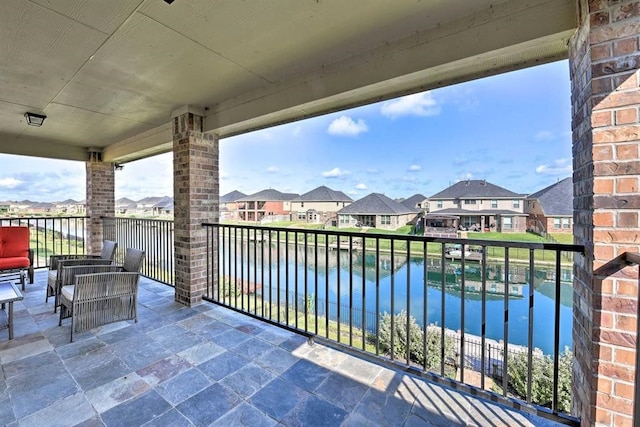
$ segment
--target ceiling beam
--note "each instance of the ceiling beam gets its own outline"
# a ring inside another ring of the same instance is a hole
[[[205,131],[213,132],[222,137],[234,135],[275,125],[396,97],[402,95],[566,58],[568,40],[577,26],[574,0],[521,0],[504,3],[457,21],[418,33],[404,39],[390,43],[314,72],[273,85],[269,88],[255,91],[210,107],[210,112],[205,120]]]

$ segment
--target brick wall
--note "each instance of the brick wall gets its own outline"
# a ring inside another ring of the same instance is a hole
[[[579,5],[580,28],[570,42],[569,51],[572,86],[572,117],[574,173],[574,234],[576,243],[586,245],[586,255],[576,257],[574,295],[574,411],[581,419],[583,425],[632,425],[636,335],[635,331],[638,288],[638,268],[627,268],[615,276],[598,281],[593,272],[624,251],[640,252],[640,227],[638,221],[640,202],[638,191],[640,126],[638,122],[640,53],[638,47],[640,28],[640,2],[613,0],[580,0]]]
[[[86,163],[86,215],[89,217],[87,225],[88,253],[93,254],[98,254],[101,252],[103,239],[103,222],[101,216],[115,216],[115,188],[114,165],[113,163],[91,160]]]
[[[202,134],[202,117],[189,112],[173,118],[174,192],[175,282],[175,300],[189,306],[200,303],[207,284],[206,270],[207,252],[207,234],[205,228],[200,225],[204,222],[219,222],[218,140],[215,136]]]

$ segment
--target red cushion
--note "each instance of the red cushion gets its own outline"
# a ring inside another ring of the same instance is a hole
[[[25,257],[9,257],[7,258],[0,258],[0,270],[14,269],[21,268],[29,268],[30,264],[29,258]]]
[[[0,228],[0,258],[21,257],[28,258],[29,254],[29,228],[20,226],[5,226]]]

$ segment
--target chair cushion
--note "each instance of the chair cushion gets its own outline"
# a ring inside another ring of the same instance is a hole
[[[61,291],[61,295],[65,297],[67,300],[72,301],[73,301],[73,297],[75,285],[71,285],[69,286],[63,286]]]
[[[54,281],[57,279],[57,275],[58,271],[56,270],[49,270],[48,273],[48,281]]]
[[[0,260],[0,270],[14,269],[23,268],[27,268],[31,265],[28,257],[2,257]]]
[[[20,226],[4,226],[0,228],[0,258],[21,257],[28,258],[29,254],[29,228]]]

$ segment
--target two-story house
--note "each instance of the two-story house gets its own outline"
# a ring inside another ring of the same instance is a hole
[[[425,217],[427,222],[432,218],[440,218],[443,227],[450,227],[463,230],[476,231],[523,232],[527,229],[527,215],[524,211],[525,196],[511,191],[483,180],[465,180],[456,183],[429,198],[429,214]]]
[[[237,199],[238,207],[238,220],[254,222],[270,221],[289,220],[291,211],[291,201],[300,195],[293,193],[283,193],[274,189],[266,189],[256,193]]]
[[[528,215],[528,229],[539,234],[548,233],[573,233],[573,184],[570,176],[541,190],[528,196],[525,202],[525,211]]]
[[[291,201],[291,212],[292,220],[303,221],[311,223],[319,223],[336,225],[336,212],[352,203],[354,200],[342,192],[334,190],[325,186],[320,186],[306,193]]]
[[[238,200],[247,195],[237,190],[234,190],[224,195],[220,196],[219,202],[220,202],[220,221],[229,220],[234,221],[239,219],[238,216],[238,208],[239,204]]]

